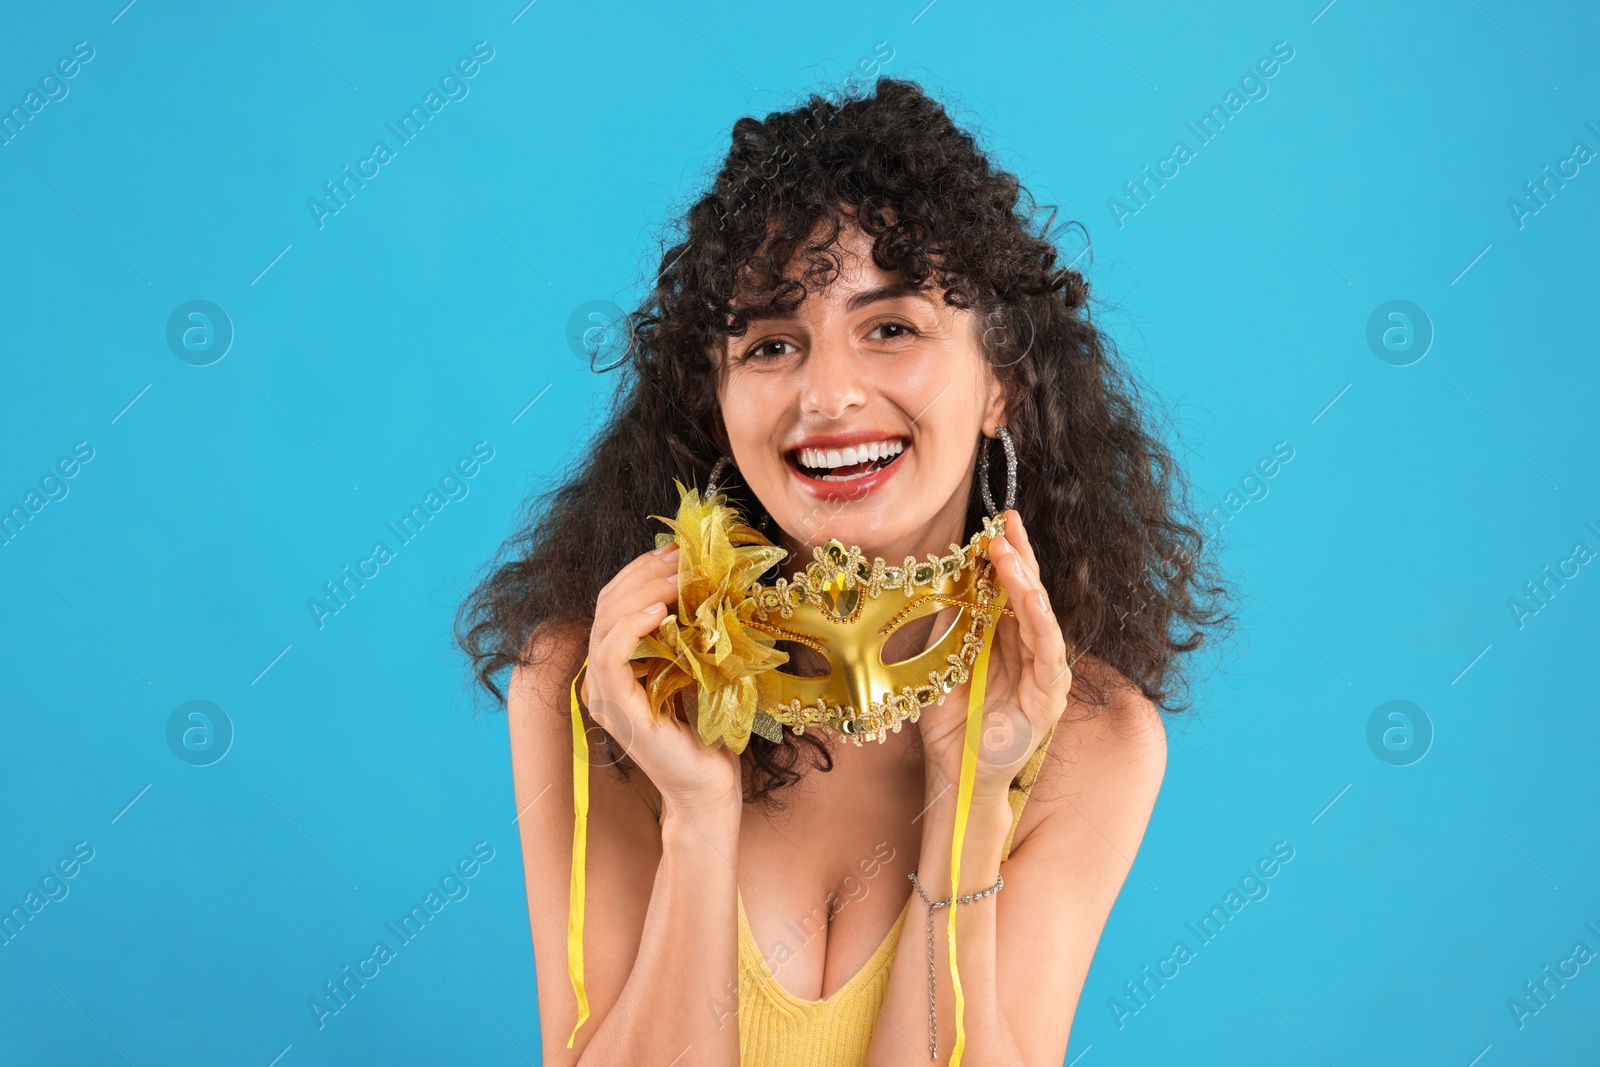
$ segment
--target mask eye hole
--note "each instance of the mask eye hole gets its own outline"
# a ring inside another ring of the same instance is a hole
[[[948,606],[942,610],[918,616],[905,621],[886,638],[880,654],[882,661],[887,667],[911,660],[927,651],[932,646],[945,639],[958,623],[962,613],[960,608]]]
[[[776,649],[789,654],[788,662],[775,668],[778,673],[799,678],[823,678],[831,675],[831,665],[824,655],[805,645],[791,640],[781,639],[776,641]]]

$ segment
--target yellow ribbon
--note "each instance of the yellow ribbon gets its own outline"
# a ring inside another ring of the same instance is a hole
[[[584,979],[583,941],[585,889],[586,837],[589,800],[588,777],[589,765],[587,740],[578,695],[578,681],[588,665],[586,661],[573,680],[571,687],[571,711],[573,746],[573,767],[575,819],[569,892],[569,908],[567,942],[569,975],[578,1004],[578,1016],[566,1046],[572,1048],[577,1031],[589,1017],[589,1005]]]
[[[957,965],[956,912],[958,904],[961,858],[976,775],[976,760],[982,732],[982,717],[988,661],[998,618],[997,613],[986,628],[981,647],[971,672],[968,712],[961,766],[951,863],[951,900],[947,922],[949,960],[955,999],[956,1031],[948,1067],[959,1067],[965,1044],[964,1013],[964,997]],[[996,613],[1002,607],[1006,598],[1003,588],[992,603]]]

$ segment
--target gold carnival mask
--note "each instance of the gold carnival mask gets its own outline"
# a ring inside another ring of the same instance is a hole
[[[824,659],[827,673],[810,676],[777,668],[772,684],[778,698],[754,710],[752,729],[775,741],[786,724],[799,733],[812,724],[860,743],[883,740],[967,680],[986,631],[1001,611],[986,549],[991,538],[1003,532],[1004,519],[988,518],[966,546],[951,544],[949,553],[919,561],[909,556],[897,567],[833,540],[813,550],[814,560],[793,578],[752,590],[756,615],[751,625],[771,636],[810,648]],[[952,625],[927,648],[903,658],[887,658],[894,637],[912,622],[948,607],[960,609]]]
[[[793,577],[762,586],[755,581],[786,554],[739,520],[718,494],[706,498],[680,485],[680,506],[676,519],[662,519],[674,532],[657,537],[661,546],[674,541],[679,545],[679,609],[640,643],[633,658],[658,721],[672,714],[668,704],[695,689],[698,703],[695,719],[702,740],[743,752],[752,733],[780,743],[784,725],[801,734],[808,725],[836,733],[856,744],[884,739],[967,680],[988,629],[1003,611],[986,552],[990,539],[1004,532],[1004,518],[989,517],[965,546],[950,544],[948,554],[892,565],[833,540],[813,549],[813,560]],[[959,609],[954,623],[926,649],[897,660],[884,657],[894,635],[914,621],[948,607]],[[778,642],[802,646],[819,656],[825,671],[801,673]]]

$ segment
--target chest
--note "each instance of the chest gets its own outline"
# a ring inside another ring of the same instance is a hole
[[[925,803],[921,753],[903,731],[881,745],[836,747],[834,771],[811,770],[800,784],[784,793],[784,810],[768,815],[747,807],[740,831],[739,888],[751,934],[778,983],[796,998],[821,1001],[845,986],[878,951],[913,892],[907,875],[916,867],[921,839],[920,813]]]

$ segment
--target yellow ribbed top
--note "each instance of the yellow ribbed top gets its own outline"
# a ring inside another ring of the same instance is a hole
[[[742,1067],[855,1067],[864,1063],[885,993],[912,892],[908,887],[907,900],[890,931],[866,964],[844,985],[822,1001],[798,998],[778,984],[749,927],[741,895],[738,902],[739,1031]],[[1020,773],[1007,795],[1013,815],[1002,854],[1009,858],[1014,833],[1053,734],[1051,730]]]

